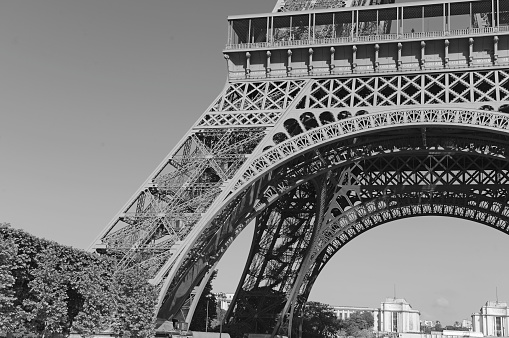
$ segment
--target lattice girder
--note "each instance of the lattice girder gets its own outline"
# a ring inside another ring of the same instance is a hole
[[[467,137],[459,131],[455,137],[447,136],[444,130],[436,130],[424,139],[419,134],[419,142],[405,137],[412,135],[412,130],[407,130],[405,135],[385,135],[387,148],[394,151],[386,153],[382,148],[378,156],[375,151],[361,153],[358,149],[371,144],[384,144],[383,136],[372,137],[368,136],[359,140],[360,145],[351,145],[352,160],[339,164],[326,160],[334,160],[327,152],[334,153],[338,148],[347,147],[343,144],[328,145],[314,153],[322,156],[305,154],[274,172],[265,192],[270,192],[269,200],[279,200],[296,186],[328,171],[337,172],[330,179],[332,192],[338,186],[346,187],[335,192],[341,195],[341,201],[330,202],[328,211],[323,215],[325,222],[334,223],[330,218],[335,212],[348,220],[348,216],[359,202],[365,201],[366,197],[356,196],[356,191],[370,191],[369,198],[378,198],[382,195],[404,191],[408,193],[437,193],[463,194],[470,190],[485,191],[503,189],[507,186],[509,175],[505,153],[509,144],[507,138],[491,143],[487,138],[488,134],[481,135],[477,140]],[[322,251],[327,252],[327,243],[324,239],[334,240],[343,235],[338,233],[330,234],[330,226],[325,225],[314,241],[312,257],[323,256]],[[263,273],[263,257],[250,254],[249,271],[244,277],[243,287],[237,292],[240,294],[253,285],[249,283],[249,275]],[[276,283],[284,282],[284,285],[292,285],[291,276],[286,276]],[[285,180],[284,188],[275,196],[274,192],[281,186],[281,180]],[[313,278],[307,275],[302,288],[306,289],[307,282]],[[312,163],[322,162],[322,170],[315,171],[319,168]],[[480,211],[473,205],[470,210],[475,213]],[[488,223],[487,218],[482,218],[480,223]],[[315,268],[315,262],[311,263],[310,272]],[[492,212],[502,211],[498,205]],[[445,144],[447,149],[436,151]],[[342,169],[350,165],[348,173]],[[309,247],[301,247],[300,252],[305,251]],[[305,299],[307,294],[301,294],[300,299]],[[379,175],[385,175],[385,179],[381,180]],[[278,238],[276,234],[267,238]],[[427,176],[422,172],[426,167]],[[294,280],[297,273],[293,273]],[[485,151],[479,152],[483,147]]]
[[[259,193],[264,180],[261,178],[272,172],[276,166],[280,166],[301,153],[311,154],[311,150],[342,139],[346,140],[355,136],[359,137],[368,133],[378,133],[384,130],[396,130],[402,127],[415,128],[429,128],[433,126],[440,126],[454,129],[477,128],[488,131],[485,135],[488,139],[493,139],[493,132],[500,133],[506,133],[508,122],[507,116],[501,113],[476,110],[456,109],[403,109],[396,111],[373,113],[340,121],[307,131],[260,153],[256,156],[251,156],[248,162],[244,164],[242,171],[237,173],[231,181],[228,189],[232,194],[224,195],[224,201],[212,207],[217,216],[207,215],[209,227],[204,223],[200,224],[202,234],[196,239],[195,243],[210,243],[214,242],[227,243],[226,239],[236,233],[225,229],[234,229],[239,232],[245,223],[257,215],[268,203],[267,198]],[[171,270],[168,274],[163,276],[169,283],[163,287],[168,291],[165,299],[171,299],[173,294],[179,292],[179,280],[190,279],[193,273],[189,269],[194,263],[186,256],[181,256],[180,261],[170,269],[166,266],[166,271]],[[219,212],[221,205],[226,206],[241,193],[249,198],[249,202],[241,198],[237,199],[231,208],[238,208],[250,205],[252,209],[243,209],[241,221],[236,220],[228,213]],[[214,251],[210,253],[211,257],[219,257],[216,252],[223,252],[218,245]],[[266,148],[267,139],[258,146]],[[201,247],[195,247],[192,252],[199,252]],[[284,181],[279,182],[282,190],[285,185]],[[505,152],[505,146],[500,148],[499,152]],[[168,312],[175,304],[165,308]],[[339,161],[345,161],[339,156]],[[192,249],[191,244],[187,250]],[[253,187],[252,182],[257,182]]]
[[[453,136],[460,139],[460,141],[453,144],[450,140],[443,136],[444,134],[441,132],[434,135],[430,135],[427,139],[429,144],[433,144],[432,140],[441,138],[445,143],[441,144],[435,144],[436,148],[443,147],[448,145],[454,149],[460,149],[463,151],[470,151],[474,153],[478,152],[489,153],[490,156],[497,157],[504,156],[507,148],[507,144],[505,138],[501,136],[497,136],[493,137],[493,134],[489,133],[479,133],[478,139],[463,139],[459,136]],[[250,198],[255,208],[254,214],[257,208],[263,208],[263,204],[266,199],[262,197],[259,202],[255,202],[254,198]],[[490,138],[495,139],[494,145],[488,149],[486,148]],[[247,195],[253,196],[253,191],[248,189]],[[298,168],[298,166],[290,165],[287,167]],[[366,144],[373,141],[374,140],[366,140]],[[458,132],[458,135],[464,135],[464,133]],[[312,168],[314,166],[307,166],[308,168]],[[325,156],[321,156],[321,161]],[[376,140],[376,142],[382,141],[383,140]],[[270,190],[268,188],[264,193]],[[272,195],[268,198],[274,198]],[[493,152],[488,151],[490,148]],[[383,145],[383,142],[379,143]],[[320,156],[316,157],[320,159]],[[255,188],[259,190],[259,187]],[[317,159],[316,163],[318,163]]]
[[[506,156],[505,140],[494,138],[494,134],[507,134],[509,116],[502,113],[476,109],[460,108],[460,105],[478,108],[476,103],[489,103],[495,108],[509,97],[509,75],[501,69],[467,75],[458,73],[382,76],[372,79],[365,78],[252,82],[227,84],[222,94],[104,231],[95,243],[95,248],[121,256],[119,269],[127,269],[138,263],[155,273],[152,282],[161,286],[160,313],[168,318],[183,303],[186,296],[211,264],[218,260],[235,237],[250,220],[256,217],[280,195],[294,188],[296,183],[288,181],[290,176],[275,179],[271,173],[277,168],[284,168],[290,172],[299,170],[311,176],[318,176],[328,161],[336,166],[356,159],[349,155],[372,156],[395,151],[383,146],[387,139],[381,140],[376,149],[371,146],[349,148],[352,139],[362,140],[365,135],[403,128],[419,128],[421,132],[427,128],[445,127],[454,129],[473,130],[495,144],[496,156]],[[308,166],[283,166],[302,154],[317,158]],[[487,152],[479,146],[470,147],[466,141],[456,146],[467,152]],[[339,113],[354,107],[364,107],[363,115],[345,116]],[[301,131],[289,133],[284,124],[292,118],[297,121]],[[344,146],[326,154],[322,152],[327,145],[339,141],[345,142]],[[437,182],[445,179],[439,169],[441,164],[436,163]],[[320,115],[326,111],[332,112],[332,119],[321,119]],[[285,132],[287,141],[278,141],[274,136]],[[417,109],[408,106],[424,103],[430,106]],[[375,175],[372,184],[384,184]],[[308,112],[306,119],[294,118]],[[416,182],[423,179],[421,174],[416,173]],[[469,85],[478,88],[467,90]],[[448,175],[459,175],[459,171]]]

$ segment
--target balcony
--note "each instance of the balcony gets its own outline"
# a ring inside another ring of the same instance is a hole
[[[493,34],[509,31],[509,1],[499,0],[472,0],[468,1],[451,0],[447,1],[429,1],[425,3],[408,3],[297,12],[274,13],[249,17],[239,16],[229,18],[229,28],[228,41],[224,52],[246,51],[250,50],[309,47],[317,45],[333,45],[359,43],[371,43],[387,41],[413,40],[469,36]]]

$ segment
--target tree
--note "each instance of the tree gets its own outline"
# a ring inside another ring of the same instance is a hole
[[[352,313],[350,317],[344,320],[340,320],[340,327],[346,332],[348,336],[362,337],[369,336],[368,331],[373,327],[374,323],[374,319],[372,313],[366,311],[362,312],[357,311],[357,312]]]
[[[435,331],[442,331],[442,326],[440,322],[441,321],[436,321],[434,328]]]
[[[31,296],[22,302],[26,312],[26,320],[30,325],[32,330],[40,334],[44,338],[47,333],[64,333],[65,329],[68,329],[67,302],[68,297],[66,293],[67,287],[67,278],[58,263],[57,254],[55,248],[49,247],[46,251],[40,252],[37,256],[38,266],[32,273],[34,278],[28,283],[30,288]]]
[[[85,337],[93,335],[108,330],[114,309],[114,299],[111,290],[113,290],[113,269],[115,262],[107,256],[103,257],[96,257],[94,264],[89,265],[76,274],[74,282],[75,286],[79,291],[83,298],[83,304],[75,318],[72,327],[73,331],[80,334]]]
[[[317,302],[311,302],[306,303],[304,310],[302,328],[302,336],[308,338],[315,338],[328,337],[334,335],[340,328],[339,322],[336,317],[333,310],[329,305]]]
[[[199,300],[194,313],[193,318],[190,324],[190,330],[195,331],[207,331],[211,330],[213,325],[212,320],[217,317],[217,301],[216,297],[212,292],[212,281],[216,278],[217,274],[217,270],[212,272],[212,273],[208,281],[205,286],[201,296]]]
[[[112,327],[115,333],[122,337],[140,338],[153,337],[155,333],[156,314],[154,310],[157,300],[157,288],[147,282],[149,278],[147,271],[139,266],[135,266],[128,270],[119,272],[115,274],[113,282],[113,291],[115,307],[112,319]]]
[[[15,299],[14,294],[13,287],[15,280],[12,274],[12,270],[14,266],[17,253],[17,248],[13,241],[0,237],[0,330],[5,332],[13,330],[15,320],[15,308],[14,303]],[[9,224],[1,223],[0,227],[7,228]]]

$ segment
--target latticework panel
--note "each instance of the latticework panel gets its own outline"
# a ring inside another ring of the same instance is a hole
[[[428,73],[409,75],[399,75],[368,77],[358,77],[315,80],[308,95],[299,102],[297,109],[319,109],[394,106],[407,105],[418,105],[464,103],[501,102],[509,99],[509,72],[502,70],[492,70],[490,71],[450,72],[442,73]]]
[[[273,110],[284,110],[292,101],[297,95],[302,87],[306,82],[302,80],[288,81],[272,81],[254,82],[230,83],[223,94],[214,104],[211,108],[209,112],[225,112],[248,111]]]

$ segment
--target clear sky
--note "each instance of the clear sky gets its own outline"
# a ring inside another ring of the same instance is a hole
[[[8,222],[33,234],[80,248],[86,248],[220,92],[226,80],[225,63],[221,53],[226,40],[226,15],[271,12],[276,0],[106,0],[1,0],[0,5],[0,204],[0,222]],[[358,238],[336,255],[319,278],[310,298],[336,305],[377,306],[384,298],[393,296],[394,283],[398,297],[404,297],[422,314],[422,318],[450,323],[468,317],[488,300],[494,299],[497,285],[500,300],[509,301],[508,278],[509,237],[481,225],[454,219],[434,218],[416,218],[385,225]],[[249,228],[233,245],[219,266],[219,275],[214,285],[215,291],[234,292],[248,245]]]

